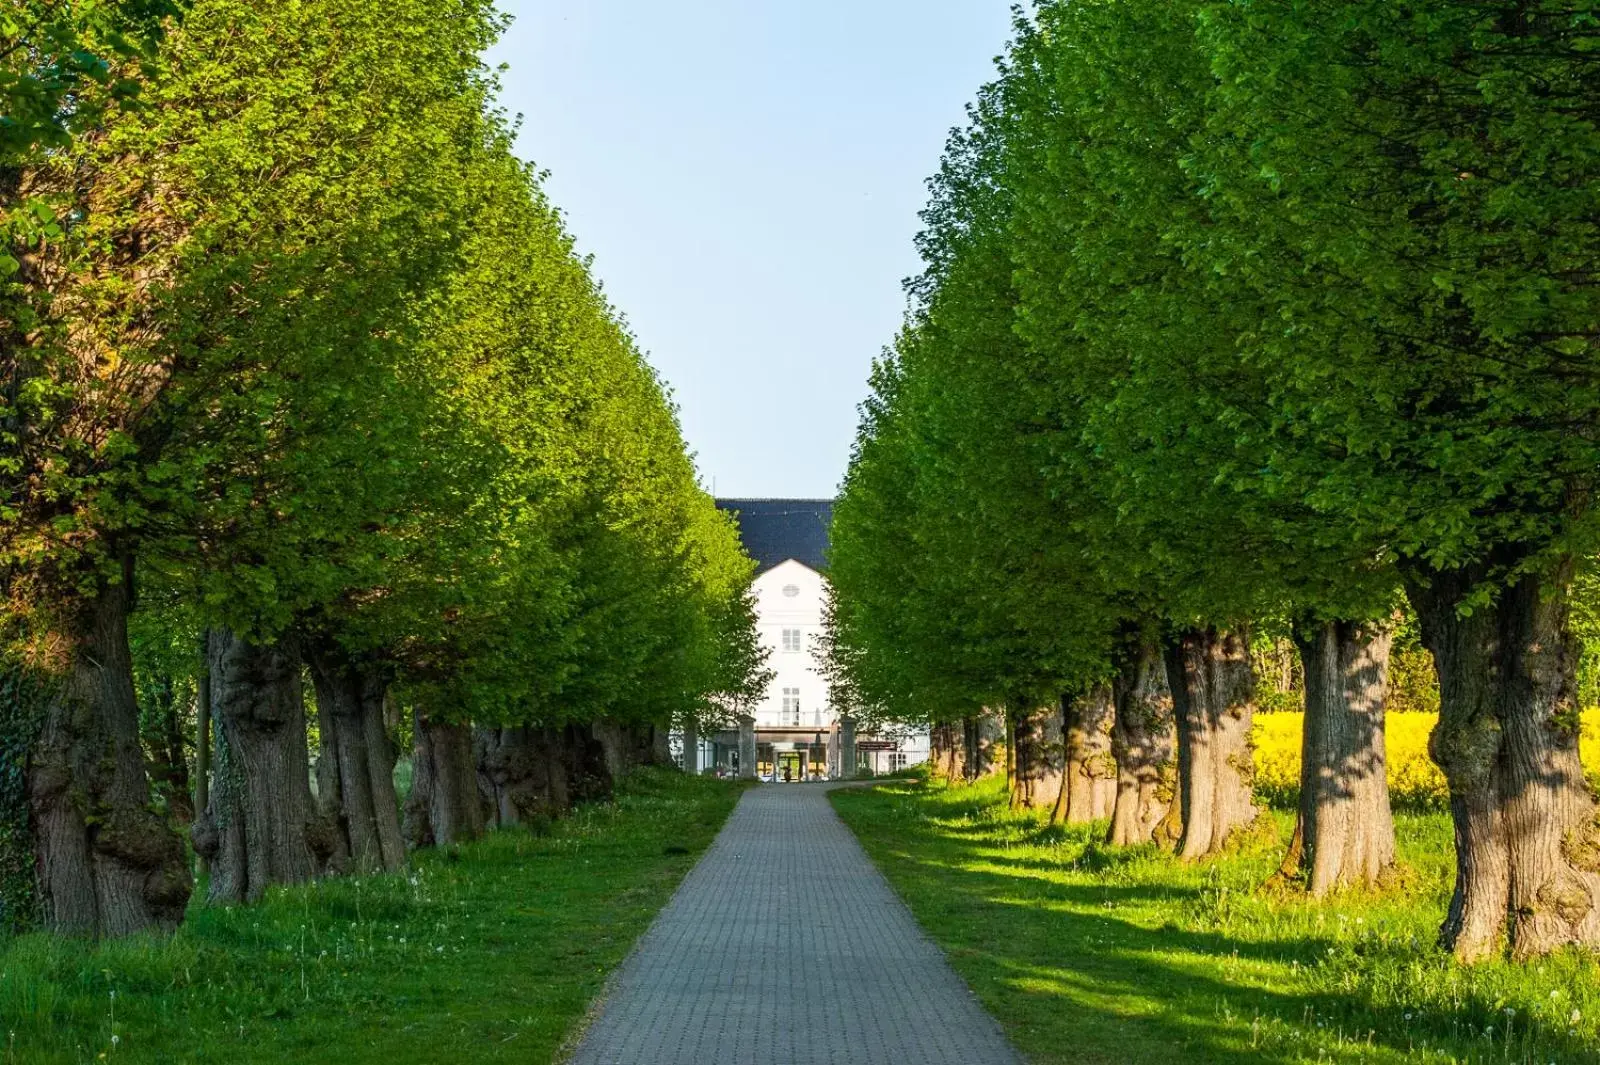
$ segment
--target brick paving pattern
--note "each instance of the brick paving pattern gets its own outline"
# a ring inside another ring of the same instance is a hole
[[[916,924],[827,801],[828,785],[767,785],[747,792],[721,833],[620,969],[607,1000],[570,1061],[575,1065],[919,1065],[1021,1065],[996,1024]]]

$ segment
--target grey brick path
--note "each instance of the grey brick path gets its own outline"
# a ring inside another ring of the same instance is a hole
[[[917,925],[826,801],[827,785],[767,785],[747,792],[721,833],[623,965],[600,1012],[571,1059],[574,1065],[918,1065],[1021,1065],[998,1028]]]

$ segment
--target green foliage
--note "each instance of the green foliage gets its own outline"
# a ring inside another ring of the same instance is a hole
[[[180,15],[182,5],[172,0],[14,0],[0,16],[0,168],[27,162],[41,149],[59,148],[70,142],[72,130],[90,126],[100,117],[106,105],[134,99],[139,89],[137,61],[150,59],[162,33],[162,20]]]
[[[1206,202],[1209,230],[1183,239],[1217,299],[1261,301],[1257,327],[1239,334],[1239,358],[1267,375],[1273,424],[1302,445],[1275,463],[1284,483],[1323,513],[1342,515],[1351,533],[1380,539],[1420,581],[1432,571],[1483,567],[1475,600],[1485,600],[1511,573],[1582,545],[1596,455],[1589,426],[1599,412],[1591,334],[1600,299],[1591,280],[1600,234],[1595,222],[1600,135],[1590,117],[1596,92],[1591,59],[1598,35],[1593,5],[1517,4],[1458,5],[1440,2],[1407,7],[1368,2],[1340,7],[1194,4],[1195,43],[1217,75],[1187,163]]]
[[[834,792],[834,805],[927,931],[1029,1060],[1042,1063],[1343,1062],[1447,1065],[1600,1061],[1600,970],[1592,957],[1572,952],[1523,966],[1501,960],[1468,968],[1429,947],[1450,895],[1453,864],[1451,826],[1445,814],[1398,815],[1397,832],[1407,880],[1389,892],[1344,894],[1322,903],[1260,890],[1282,855],[1259,848],[1203,864],[1179,863],[1153,846],[1118,850],[1103,846],[1103,824],[1051,829],[1040,814],[1012,813],[999,779],[967,787],[907,784]],[[1289,814],[1278,814],[1279,830],[1288,831]]]
[[[1600,403],[1597,350],[1600,146],[1592,65],[1600,8],[1551,4],[1295,5],[1152,0],[1043,0],[1021,13],[994,82],[981,89],[932,182],[907,328],[875,371],[836,522],[832,645],[837,689],[891,717],[920,721],[1099,682],[1133,640],[1193,626],[1252,626],[1295,617],[1358,620],[1388,617],[1403,583],[1413,596],[1456,581],[1455,610],[1476,610],[1523,573],[1559,572],[1558,560],[1590,549]],[[1437,708],[1424,654],[1409,629],[1396,644],[1395,695],[1401,709]],[[1299,694],[1281,671],[1262,691],[1266,709],[1291,709]],[[1588,693],[1596,670],[1586,657],[1580,682]]]
[[[727,648],[750,563],[696,481],[667,395],[589,272],[533,170],[511,155],[511,132],[494,104],[494,78],[480,60],[501,21],[483,0],[374,6],[361,0],[276,5],[200,0],[164,42],[140,107],[105,114],[34,178],[35,191],[73,224],[43,243],[21,285],[14,321],[37,321],[1,426],[20,446],[0,475],[0,563],[13,642],[36,658],[128,556],[137,557],[141,589],[194,610],[193,623],[270,641],[296,629],[315,641],[332,641],[464,718],[553,722],[613,715],[661,722],[732,683]]]
[[[358,0],[139,2],[30,0],[0,19],[0,206],[7,277],[0,304],[0,651],[46,679],[70,669],[94,602],[132,574],[134,677],[161,801],[178,806],[200,632],[212,628],[344,655],[431,716],[479,724],[664,723],[700,712],[761,678],[746,588],[751,571],[731,524],[698,484],[669,396],[581,256],[534,168],[517,159],[484,55],[504,23],[487,0]]]
[[[443,1045],[478,1062],[551,1061],[602,986],[731,812],[740,790],[732,784],[648,769],[624,782],[614,805],[583,808],[539,835],[511,829],[453,851],[419,855],[414,870],[402,875],[339,879],[274,892],[258,907],[199,910],[172,939],[140,939],[97,946],[36,935],[0,942],[0,1016],[6,1017],[7,1052],[18,1060],[48,1065],[99,1059],[139,1062],[320,1062],[335,1058],[355,1064],[431,1060]]]

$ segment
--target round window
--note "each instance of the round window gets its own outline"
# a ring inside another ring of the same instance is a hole
[[[796,585],[791,584],[786,586],[782,590],[782,594],[786,597],[792,598],[800,596],[800,588]]]

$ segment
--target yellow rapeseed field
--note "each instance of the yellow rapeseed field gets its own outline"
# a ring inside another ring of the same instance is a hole
[[[1427,753],[1428,737],[1438,717],[1432,713],[1392,713],[1387,717],[1387,743],[1389,778],[1392,798],[1400,804],[1444,807],[1447,795],[1444,777]],[[1257,714],[1254,729],[1258,791],[1266,798],[1286,798],[1297,790],[1300,767],[1302,714],[1297,712]],[[1582,761],[1592,780],[1600,770],[1600,709],[1590,709],[1583,714]]]

